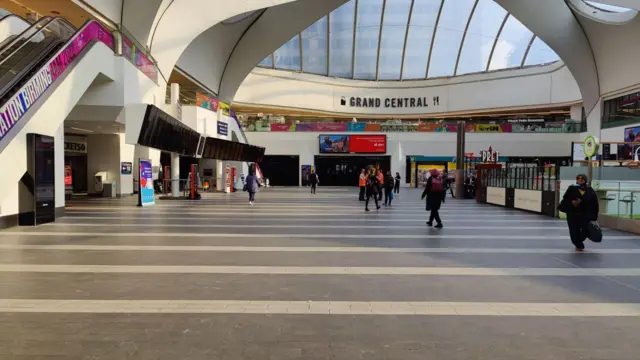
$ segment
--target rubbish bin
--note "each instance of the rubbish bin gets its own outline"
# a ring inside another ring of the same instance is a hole
[[[107,181],[103,182],[103,197],[107,197],[111,198],[116,197],[116,183],[114,182]]]

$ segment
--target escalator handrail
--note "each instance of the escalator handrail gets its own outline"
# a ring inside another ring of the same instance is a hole
[[[14,87],[18,83],[26,76],[30,73],[30,71],[58,46],[62,44],[62,40],[54,39],[46,39],[38,44],[40,48],[35,48],[12,67],[13,72],[12,77],[4,84],[1,82],[5,76],[0,73],[0,99],[3,99]],[[34,56],[33,51],[38,51]],[[25,60],[29,62],[25,63],[24,64]]]
[[[8,54],[2,55],[9,49],[23,38],[27,36],[27,33],[35,30],[38,28],[40,29],[48,24],[53,18],[49,16],[42,18],[32,25],[19,34],[14,37],[11,41],[4,45],[0,49],[0,59],[8,58],[12,54]],[[37,31],[32,34],[35,35],[40,31]],[[11,15],[3,18],[3,20]],[[31,38],[31,36],[28,37]]]
[[[5,129],[0,128],[0,153],[4,150],[8,143],[5,139],[7,135],[21,119],[54,83],[59,79],[90,45],[96,42],[101,42],[115,52],[115,36],[96,20],[89,20],[68,39],[64,43],[59,50],[55,51],[44,64],[37,69],[34,73],[7,101],[0,105],[0,121],[4,121]]]
[[[12,43],[16,43],[22,40],[26,44],[37,36],[41,34],[46,31],[51,31],[50,27],[54,24],[58,24],[59,23],[67,27],[71,30],[69,37],[73,37],[77,30],[74,26],[69,23],[66,19],[60,17],[50,18],[50,20],[36,32],[28,36],[28,38],[24,39],[20,36],[16,37]],[[4,57],[1,51],[0,53],[0,66],[4,63],[22,48],[22,45],[14,50],[11,54],[7,54]],[[69,39],[62,38],[60,39],[64,41]],[[9,49],[10,47],[5,47],[5,49]],[[44,37],[47,38],[46,34]]]

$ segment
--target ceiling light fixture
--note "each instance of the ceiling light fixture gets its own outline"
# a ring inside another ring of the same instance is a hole
[[[77,131],[81,131],[89,133],[93,133],[95,132],[90,130],[79,128],[73,127],[69,127],[72,129]]]

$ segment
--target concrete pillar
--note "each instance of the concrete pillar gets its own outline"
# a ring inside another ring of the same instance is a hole
[[[570,116],[571,120],[577,121],[581,121],[582,119],[582,104],[578,104],[580,105],[574,105],[570,107]]]
[[[222,191],[224,190],[225,182],[224,175],[225,177],[224,169],[224,165],[222,160],[216,160],[216,190],[218,191]]]
[[[601,137],[602,119],[603,102],[602,98],[600,98],[593,109],[587,113],[586,117],[587,121],[587,132],[581,134],[581,139],[583,142],[587,135],[595,136],[599,138]],[[587,111],[587,109],[584,110]]]
[[[464,171],[465,149],[465,121],[458,121],[457,126],[457,132],[456,155],[456,177],[455,181],[456,187],[456,199],[463,199],[464,189],[464,185],[465,175]]]
[[[179,197],[180,193],[179,189],[180,183],[180,159],[179,154],[175,153],[171,153],[171,163],[172,197]],[[179,94],[179,84],[175,83],[171,83],[171,106],[173,113],[172,115],[179,120],[178,112]]]

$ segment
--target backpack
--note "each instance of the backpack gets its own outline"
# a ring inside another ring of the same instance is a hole
[[[442,179],[436,177],[432,177],[431,180],[431,192],[443,192],[444,190]]]

